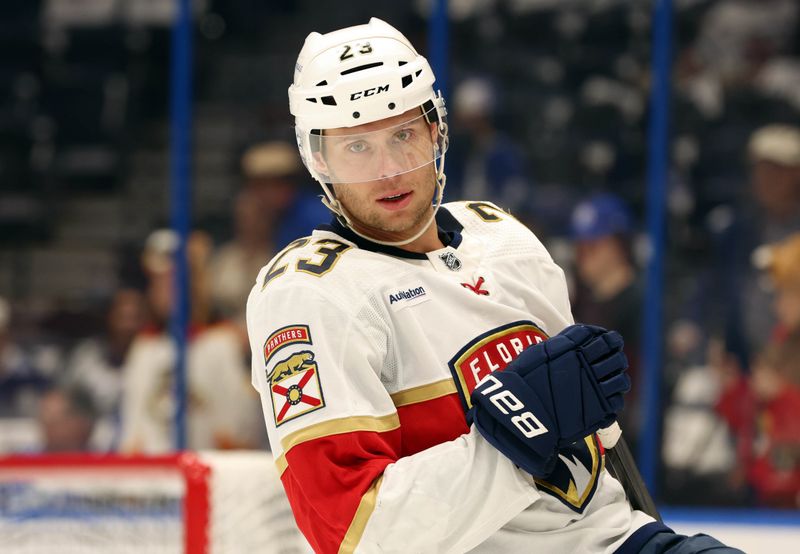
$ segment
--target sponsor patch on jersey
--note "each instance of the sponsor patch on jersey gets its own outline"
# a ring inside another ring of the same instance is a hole
[[[268,378],[272,399],[272,404],[276,427],[300,416],[322,408],[325,404],[320,383],[317,364],[312,351],[305,350],[294,353],[285,359],[278,361]]]
[[[424,286],[413,286],[391,291],[387,294],[388,305],[394,309],[400,309],[421,303],[430,299],[430,298]]]
[[[597,487],[604,462],[596,435],[593,435],[559,450],[559,459],[553,472],[546,480],[535,479],[538,489],[555,497],[572,510],[581,514],[593,497]]]
[[[265,342],[264,347],[264,352],[265,364],[269,364],[270,360],[274,354],[287,345],[298,343],[313,344],[311,340],[309,327],[306,325],[290,325],[273,332]]]
[[[547,334],[533,322],[527,321],[518,321],[501,326],[482,334],[471,341],[458,352],[448,363],[463,404],[466,411],[471,407],[470,394],[483,379],[493,371],[502,370],[526,348],[535,344],[542,342],[548,338]]]

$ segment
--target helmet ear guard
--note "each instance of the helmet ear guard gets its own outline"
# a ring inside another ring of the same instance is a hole
[[[434,102],[432,100],[428,100],[421,106],[424,117],[426,121],[430,124],[435,123],[439,123],[441,119],[438,112],[435,108]]]

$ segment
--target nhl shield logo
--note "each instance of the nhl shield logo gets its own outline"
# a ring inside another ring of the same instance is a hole
[[[446,267],[452,271],[459,271],[462,267],[462,262],[456,256],[453,252],[448,251],[439,255],[440,260],[444,263]]]
[[[314,354],[309,351],[300,351],[277,363],[269,378],[276,427],[299,416],[324,407],[324,401],[320,385],[317,365],[314,359]]]

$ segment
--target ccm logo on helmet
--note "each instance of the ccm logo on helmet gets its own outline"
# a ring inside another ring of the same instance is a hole
[[[382,92],[387,92],[389,89],[389,84],[380,86],[367,89],[363,91],[356,92],[351,94],[350,100],[356,100],[363,97],[366,97],[378,94]]]

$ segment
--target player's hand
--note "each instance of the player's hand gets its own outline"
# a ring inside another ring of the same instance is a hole
[[[566,446],[612,423],[623,406],[623,394],[630,389],[630,380],[626,372],[628,362],[622,350],[623,340],[619,333],[594,326],[572,325],[552,338],[526,349],[503,370],[490,374],[476,387],[471,396],[473,407],[467,414],[468,422],[474,422],[481,435],[517,465],[537,477],[546,477],[554,468],[559,447]]]

